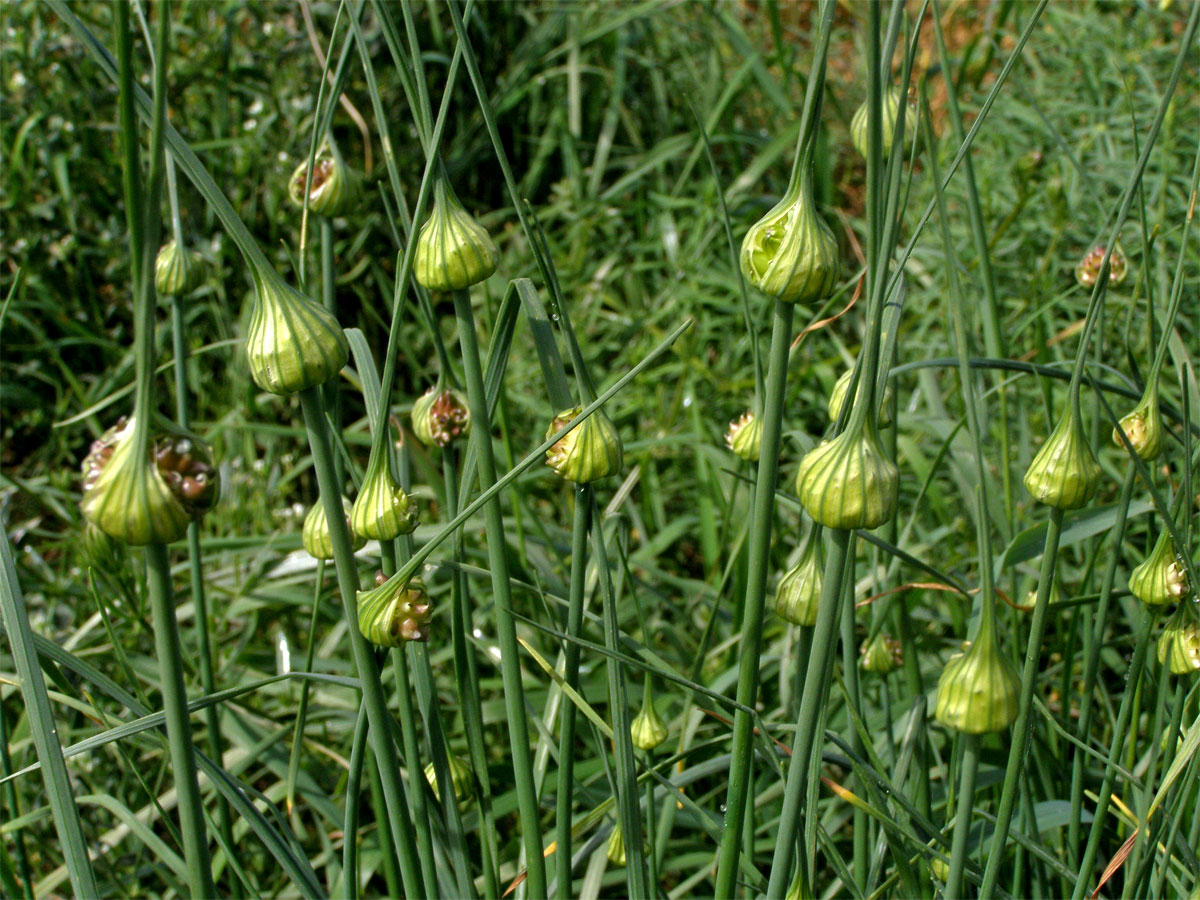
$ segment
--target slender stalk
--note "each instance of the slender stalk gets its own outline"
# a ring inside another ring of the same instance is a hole
[[[948,878],[944,896],[950,900],[964,896],[962,892],[962,878],[967,856],[967,845],[979,758],[980,736],[976,734],[963,734],[963,753],[960,768],[960,778],[958,804],[955,820],[952,842]]]
[[[736,697],[739,706],[734,718],[731,766],[715,888],[717,897],[734,897],[738,855],[753,760],[752,747],[752,717],[747,710],[753,708],[758,689],[763,616],[780,448],[782,419],[786,389],[786,377],[793,311],[792,304],[775,301],[763,418],[763,433],[752,510],[747,582],[739,654],[739,673]]]
[[[165,546],[160,543],[146,546],[148,584],[163,697],[164,716],[176,789],[181,832],[189,889],[194,897],[215,897],[203,811],[191,735],[191,730],[182,670],[182,657],[170,579],[169,563]]]
[[[580,646],[572,639],[579,637],[582,631],[583,611],[587,562],[587,541],[592,494],[589,484],[574,485],[574,512],[568,604],[565,627],[567,638],[564,649],[564,677],[568,686],[577,690],[579,685]],[[559,763],[556,804],[556,861],[557,879],[556,896],[564,900],[573,897],[571,859],[572,848],[571,825],[575,783],[574,776],[576,705],[571,702],[564,702],[560,722]]]
[[[1112,539],[1093,622],[1087,633],[1089,645],[1085,663],[1084,681],[1080,697],[1079,724],[1076,737],[1085,742],[1090,732],[1093,712],[1095,705],[1093,699],[1110,602],[1112,597],[1116,570],[1121,557],[1120,549],[1124,536],[1128,510],[1137,471],[1132,466],[1127,469],[1118,503],[1117,518],[1112,531]],[[1080,844],[1081,820],[1083,793],[1084,754],[1076,752],[1073,756],[1067,848],[1071,862],[1077,863]]]
[[[479,830],[484,879],[484,896],[492,900],[500,897],[496,828],[488,772],[476,658],[467,640],[472,621],[465,572],[456,565],[451,580],[451,610],[454,665],[470,758],[479,792],[481,823]],[[443,449],[443,471],[448,515],[452,518],[460,511],[454,449],[452,445]],[[452,557],[457,564],[463,557],[462,531],[455,536]]]
[[[359,893],[358,844],[359,807],[358,798],[364,762],[367,729],[366,724],[366,707],[361,706],[353,734],[345,792],[346,800],[343,813],[343,889],[346,900],[357,900]],[[389,830],[380,824],[380,835]],[[389,879],[389,890],[392,883]]]
[[[1117,764],[1122,747],[1130,736],[1128,730],[1132,715],[1134,698],[1138,691],[1148,649],[1150,645],[1150,635],[1156,616],[1156,609],[1146,605],[1136,640],[1135,648],[1128,672],[1103,778],[1098,797],[1088,841],[1072,896],[1072,900],[1080,900],[1088,893],[1117,771]]]
[[[426,895],[430,897],[440,896],[437,875],[438,867],[434,857],[430,816],[424,786],[418,781],[424,777],[419,741],[416,730],[416,718],[412,700],[412,690],[407,655],[400,648],[390,653],[396,680],[396,693],[399,704],[400,729],[404,750],[404,756],[410,778],[412,812],[415,828],[418,854]]]
[[[841,623],[842,666],[846,701],[860,719],[862,703],[859,679],[858,646],[856,631],[855,597],[853,589],[844,591]],[[866,811],[855,808],[852,816],[853,828],[853,871],[856,882],[861,886],[867,879],[869,830]],[[854,753],[860,758],[867,757],[860,732],[851,723],[849,742]],[[858,790],[865,790],[866,786],[857,776],[854,780]]]
[[[294,792],[303,746],[303,739],[311,690],[311,681],[306,678],[301,681],[300,695],[293,732],[292,746],[289,756],[286,802],[286,811],[291,814],[294,807]],[[316,631],[319,614],[320,597],[324,583],[326,560],[320,559],[317,564],[313,595],[313,607],[309,625],[305,654],[305,659],[302,672],[311,674],[315,657]]]
[[[528,728],[505,542],[505,530],[498,496],[493,495],[484,507],[488,554],[496,609],[497,633],[501,655],[501,668],[520,822],[527,861],[528,897],[539,898],[546,896],[546,879],[538,803],[533,777]],[[454,291],[454,302],[469,404],[479,452],[478,474],[481,491],[496,486],[497,475],[491,437],[491,429],[474,320],[469,291]]]
[[[805,807],[810,763],[821,711],[822,690],[815,689],[824,681],[828,664],[833,656],[837,623],[841,609],[842,584],[852,533],[844,529],[829,529],[830,547],[827,556],[817,621],[814,627],[812,649],[808,660],[806,686],[811,686],[803,692],[788,771],[775,851],[766,897],[781,897],[787,888],[793,853],[796,849],[801,810]]]
[[[1050,512],[1043,551],[1037,596],[1030,622],[1029,635],[1022,674],[1018,716],[1015,721],[991,848],[980,893],[981,897],[993,897],[1016,800],[1017,789],[1022,778],[1023,763],[1031,732],[1032,699],[1039,661],[1050,591],[1053,581],[1061,531],[1063,510],[1053,507]]]
[[[357,603],[358,575],[333,463],[319,389],[309,388],[301,393],[301,405],[319,487],[321,501],[324,505],[333,546],[340,593],[357,674],[360,681],[369,722],[369,739],[379,768],[389,821],[396,842],[406,896],[416,897],[421,895],[421,881],[405,790],[399,776],[399,763],[391,734],[392,723],[374,655],[358,626],[356,607]]]

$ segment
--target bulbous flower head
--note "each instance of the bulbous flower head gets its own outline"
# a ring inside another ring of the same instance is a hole
[[[445,389],[436,384],[415,401],[412,410],[412,423],[415,436],[426,446],[445,447],[457,439],[466,437],[470,433],[471,421],[470,410],[466,399],[461,392],[454,389]]]
[[[1011,725],[1018,713],[1020,686],[1018,674],[1012,663],[1000,653],[993,637],[985,633],[964,653],[957,654],[948,661],[939,681],[935,709],[935,718],[944,725],[964,733],[976,734],[1003,730]]]
[[[901,105],[901,92],[899,88],[890,88],[886,94],[881,109],[881,144],[884,157],[890,153],[893,140],[895,127]],[[850,132],[853,145],[860,155],[866,158],[868,150],[868,105],[865,101],[856,111],[851,121]],[[904,148],[910,147],[917,128],[916,111],[906,101],[903,105],[905,110]]]
[[[80,509],[86,519],[112,538],[130,544],[170,543],[182,537],[189,523],[202,517],[219,499],[219,481],[208,446],[193,435],[174,428],[158,427],[150,434],[145,457],[138,454],[135,419],[131,417],[118,423],[93,444],[83,466],[83,496]]]
[[[468,762],[456,756],[450,756],[447,761],[452,789],[460,812],[465,811],[470,805],[474,796],[474,779]],[[425,776],[436,798],[440,801],[441,797],[434,764],[430,762],[424,769]]]
[[[624,840],[620,824],[617,824],[609,836],[606,847],[606,855],[609,862],[616,866],[625,866],[627,858]]]
[[[1070,407],[1032,460],[1024,476],[1023,483],[1034,499],[1049,506],[1066,510],[1079,508],[1087,504],[1097,490],[1101,473],[1101,469],[1091,449],[1076,411]]]
[[[590,483],[618,472],[623,464],[622,443],[614,423],[601,411],[597,410],[575,428],[552,445],[546,454],[548,464],[561,478],[579,484]],[[578,406],[556,414],[546,433],[547,440],[581,414],[582,407]]]
[[[334,558],[333,544],[328,521],[323,503],[319,498],[306,515],[302,527],[302,545],[309,555],[319,560],[330,560]],[[354,533],[350,525],[350,502],[343,497],[341,501],[348,530],[349,530],[353,549],[357,551],[365,545],[366,539]]]
[[[836,422],[841,412],[853,374],[853,369],[849,369],[838,378],[830,394],[828,402],[828,414],[831,422]],[[883,426],[891,423],[891,390],[890,385],[884,392],[878,416],[878,425]],[[864,397],[864,386],[861,381],[856,392],[856,397]]]
[[[361,198],[362,176],[348,166],[341,157],[333,154],[327,146],[323,146],[314,160],[309,191],[308,207],[314,214],[330,218],[346,215]],[[293,204],[303,208],[305,186],[308,179],[308,163],[306,159],[295,168],[288,184],[288,192]]]
[[[250,371],[255,384],[265,391],[282,395],[296,393],[325,382],[337,374],[348,362],[349,346],[345,334],[332,313],[286,284],[273,270],[255,272],[256,298],[251,317],[246,348]]]
[[[1076,280],[1082,287],[1089,288],[1094,286],[1100,274],[1100,268],[1107,249],[1105,244],[1097,243],[1090,248],[1077,264],[1075,271]],[[1110,258],[1109,285],[1117,285],[1124,281],[1128,271],[1127,259],[1119,242],[1114,245]]]
[[[1161,454],[1165,441],[1165,426],[1159,404],[1157,382],[1154,382],[1147,390],[1142,399],[1134,409],[1119,420],[1119,427],[1113,430],[1113,442],[1122,448],[1126,447],[1119,434],[1122,430],[1133,449],[1143,461],[1151,461]]]
[[[652,698],[643,704],[643,708],[632,721],[630,726],[632,742],[637,749],[645,751],[652,751],[666,740],[669,735],[669,730],[655,709]]]
[[[409,641],[428,641],[433,608],[424,584],[419,578],[411,577],[406,581],[394,576],[371,590],[357,592],[358,625],[362,633],[371,643],[385,647],[398,647]]]
[[[817,212],[809,177],[805,176],[772,210],[750,228],[743,241],[740,254],[740,266],[744,276],[767,295],[787,303],[810,303],[822,300],[833,292],[840,274],[837,244],[832,232]]]
[[[895,511],[898,493],[898,469],[884,453],[872,428],[851,428],[814,448],[802,459],[797,478],[797,492],[805,509],[816,522],[827,527],[848,529],[877,527],[890,519]]]
[[[434,209],[420,231],[415,257],[414,274],[419,284],[432,291],[448,291],[464,289],[485,280],[494,273],[498,260],[498,250],[485,229],[467,213],[444,178],[435,185]]]
[[[782,619],[796,625],[812,627],[816,624],[819,602],[822,590],[825,561],[823,543],[818,532],[809,537],[798,562],[781,577],[775,594],[774,609]]]
[[[902,647],[899,641],[891,636],[884,633],[880,633],[863,645],[860,651],[860,665],[863,671],[884,675],[894,671],[902,665],[903,661]]]
[[[401,535],[410,533],[416,528],[418,517],[416,504],[393,478],[386,453],[373,453],[371,457],[358,494],[351,508],[350,525],[353,533],[362,537],[382,541],[392,540]]]
[[[1158,661],[1173,674],[1178,675],[1188,674],[1200,671],[1200,614],[1195,603],[1183,603],[1165,624],[1157,646]]]
[[[738,457],[747,461],[757,461],[761,445],[762,433],[762,425],[761,418],[748,410],[739,417],[731,421],[725,436],[726,446]]]
[[[1187,595],[1190,589],[1186,570],[1179,558],[1169,532],[1164,528],[1147,558],[1132,571],[1128,587],[1132,594],[1147,605],[1163,605],[1179,601]]]
[[[199,253],[180,248],[173,239],[161,247],[156,257],[155,266],[155,285],[158,293],[164,295],[181,295],[189,293],[199,287],[203,279],[203,262]]]

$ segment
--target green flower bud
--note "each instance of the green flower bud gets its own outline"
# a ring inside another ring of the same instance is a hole
[[[414,576],[405,582],[394,576],[373,589],[357,593],[358,622],[361,633],[371,642],[382,647],[398,647],[409,641],[428,641],[432,609],[424,583]]]
[[[725,436],[725,442],[727,446],[735,455],[744,460],[753,462],[758,460],[761,446],[762,430],[761,418],[756,416],[753,412],[748,410],[738,418],[731,421]]]
[[[1034,499],[1041,503],[1064,510],[1075,509],[1086,505],[1096,491],[1102,472],[1090,447],[1073,403],[1030,463],[1023,480],[1025,486]]]
[[[890,153],[895,128],[901,104],[901,92],[899,88],[890,88],[887,93],[880,110],[881,124],[881,144],[884,157]],[[851,121],[850,130],[852,142],[856,150],[865,158],[868,151],[868,103],[864,102],[856,111]],[[910,148],[917,124],[915,109],[909,104],[905,103],[905,122],[904,145],[905,149]]]
[[[425,445],[445,447],[457,439],[465,437],[470,433],[471,417],[467,401],[461,392],[453,389],[442,389],[440,384],[432,387],[414,402],[412,413],[412,425],[415,436]]]
[[[1020,686],[1018,674],[1012,663],[1001,654],[990,631],[986,631],[963,653],[957,654],[949,660],[939,680],[934,717],[944,725],[964,733],[973,734],[1003,730],[1012,724],[1018,713]]]
[[[1094,286],[1100,274],[1100,268],[1107,249],[1103,243],[1097,243],[1091,247],[1078,263],[1075,269],[1076,280],[1082,287],[1089,288]],[[1114,245],[1110,258],[1109,285],[1117,285],[1124,281],[1128,270],[1127,260],[1119,241]]]
[[[833,291],[839,276],[839,261],[837,244],[832,232],[817,212],[811,186],[811,175],[805,175],[785,197],[749,230],[743,241],[740,254],[740,264],[743,275],[755,286],[768,295],[788,303],[811,303],[828,297]]]
[[[319,560],[330,560],[334,558],[332,540],[323,502],[319,498],[306,515],[302,528],[302,544],[309,555]],[[347,525],[350,533],[353,549],[357,551],[365,545],[366,540],[355,533],[350,526],[351,504],[343,497],[341,499]]]
[[[929,858],[929,866],[932,874],[944,884],[947,880],[949,875],[949,866],[945,861],[939,858]]]
[[[435,185],[434,210],[419,232],[414,271],[417,282],[431,291],[447,291],[465,289],[485,280],[495,272],[498,260],[498,250],[485,229],[469,215],[458,200],[444,177]]]
[[[309,193],[309,209],[315,214],[329,218],[346,215],[361,197],[362,176],[349,168],[341,157],[333,154],[327,146],[323,146],[314,160]],[[300,163],[293,172],[288,185],[289,196],[295,205],[303,208],[305,183],[308,179],[308,165],[307,160]]]
[[[796,625],[812,627],[816,624],[819,602],[822,590],[825,561],[824,546],[818,530],[813,530],[796,565],[787,571],[781,578],[776,591],[774,608],[777,614],[784,620]]]
[[[616,824],[607,841],[606,852],[607,858],[609,862],[616,866],[626,866],[626,854],[625,845],[620,824]]]
[[[1176,552],[1170,533],[1164,529],[1160,534],[1152,550],[1145,560],[1132,571],[1128,587],[1132,594],[1147,605],[1163,605],[1182,600],[1190,590],[1186,571]]]
[[[1176,611],[1165,624],[1157,646],[1158,661],[1173,674],[1178,675],[1188,674],[1200,671],[1200,616],[1194,603],[1182,603]]]
[[[797,480],[797,492],[805,509],[816,522],[827,527],[848,529],[877,527],[890,519],[895,512],[898,492],[898,469],[885,455],[872,426],[861,429],[850,429],[819,445],[808,453],[801,462]]]
[[[879,633],[860,648],[860,666],[864,671],[883,675],[888,674],[901,666],[903,662],[902,648],[898,640],[884,633]]]
[[[828,402],[828,414],[831,422],[835,422],[840,415],[853,373],[853,368],[844,372],[837,380],[830,394]],[[883,426],[891,423],[891,390],[890,386],[885,390],[878,416],[878,425]],[[863,397],[864,386],[861,381],[855,396]]]
[[[161,247],[155,260],[155,284],[157,292],[163,295],[181,295],[189,293],[199,287],[203,279],[203,261],[199,253],[179,248],[173,239]]]
[[[1159,405],[1157,378],[1153,383],[1148,386],[1141,400],[1135,408],[1119,420],[1119,429],[1113,429],[1113,441],[1120,447],[1125,448],[1120,436],[1122,430],[1137,455],[1144,461],[1151,461],[1161,454],[1165,441],[1165,426]]]
[[[350,523],[352,532],[364,538],[386,541],[411,532],[416,528],[418,517],[417,506],[392,476],[387,452],[377,454],[372,454],[358,494],[351,508]]]
[[[328,381],[345,366],[349,355],[349,345],[344,333],[332,313],[289,286],[272,270],[255,271],[256,297],[250,323],[246,349],[252,379],[262,390],[281,395],[296,393]]]
[[[464,760],[456,756],[450,756],[447,760],[452,788],[460,812],[465,811],[470,805],[474,796],[474,780],[469,764]],[[434,765],[431,761],[424,769],[425,777],[436,797],[440,802],[441,798]]]
[[[638,715],[632,721],[630,726],[632,742],[637,749],[649,752],[653,750],[667,739],[669,735],[669,730],[656,711],[651,690],[647,685],[642,707]]]
[[[85,518],[111,537],[129,544],[171,543],[183,536],[189,522],[200,519],[219,499],[219,482],[209,447],[194,436],[178,429],[165,427],[150,436],[146,456],[138,455],[135,418],[121,421],[94,443],[83,465],[83,497],[80,507]]]
[[[623,453],[621,440],[614,424],[602,411],[597,410],[579,425],[552,445],[546,454],[548,464],[561,478],[579,484],[589,483],[616,473],[623,466]],[[556,414],[546,433],[547,440],[575,419],[583,409],[580,405]]]

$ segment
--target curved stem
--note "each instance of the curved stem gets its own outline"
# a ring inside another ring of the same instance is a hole
[[[358,627],[357,602],[358,576],[340,491],[336,478],[319,389],[314,387],[301,392],[301,405],[320,492],[333,544],[339,589],[356,671],[360,681],[370,726],[369,737],[379,769],[389,820],[399,854],[405,893],[410,897],[421,896],[421,882],[405,790],[399,776],[399,763],[391,734],[392,723],[374,655]]]
[[[813,632],[812,651],[809,657],[806,677],[788,771],[776,845],[767,892],[767,897],[781,897],[786,889],[793,856],[799,834],[800,815],[805,803],[812,753],[821,712],[820,707],[824,691],[817,688],[825,679],[829,661],[833,658],[842,593],[842,584],[849,547],[853,536],[852,532],[844,529],[828,529],[831,545],[827,555],[817,620]]]
[[[505,530],[498,495],[493,494],[484,507],[488,555],[496,609],[497,634],[501,653],[501,669],[520,821],[527,862],[528,897],[535,898],[546,897],[546,880],[538,803],[533,776],[528,727],[506,549]],[[497,474],[491,438],[491,430],[474,319],[469,291],[454,291],[454,299],[469,405],[479,453],[478,475],[481,489],[485,491],[497,484]]]
[[[1032,615],[1022,676],[1018,716],[1013,727],[1012,738],[990,852],[980,893],[981,897],[993,897],[1016,800],[1017,789],[1022,778],[1023,761],[1031,733],[1032,700],[1051,589],[1056,565],[1063,514],[1061,509],[1053,508],[1050,512],[1042,558],[1037,597]]]
[[[163,698],[164,716],[177,795],[177,801],[189,889],[194,897],[215,897],[200,791],[182,670],[182,656],[174,607],[166,547],[160,543],[146,546],[148,585]]]
[[[962,896],[962,878],[967,856],[966,851],[972,809],[979,755],[980,736],[976,734],[964,734],[963,739],[963,752],[960,770],[960,779],[958,803],[955,819],[945,897],[951,900]]]
[[[734,897],[735,880],[752,763],[752,716],[747,710],[753,707],[757,694],[765,592],[778,470],[782,418],[786,390],[786,377],[793,308],[792,304],[776,301],[768,368],[762,439],[752,513],[747,582],[741,627],[741,642],[739,650],[739,673],[736,696],[739,706],[734,718],[731,766],[716,881],[716,897]]]
[[[574,486],[574,512],[568,606],[567,610],[564,676],[567,686],[578,690],[579,678],[580,647],[573,639],[579,637],[582,631],[585,580],[587,565],[587,538],[590,519],[591,486],[584,484]],[[571,822],[574,793],[574,742],[577,709],[573,702],[564,702],[561,720],[556,810],[556,843],[557,897],[567,900],[573,896],[571,858],[572,845]]]

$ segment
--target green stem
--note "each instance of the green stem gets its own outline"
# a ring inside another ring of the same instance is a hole
[[[182,668],[182,657],[170,579],[169,563],[165,545],[151,544],[146,547],[148,584],[163,697],[164,716],[176,789],[181,832],[189,889],[194,897],[215,897],[201,797],[199,787]]]
[[[1095,704],[1093,699],[1107,619],[1127,519],[1128,510],[1137,470],[1129,466],[1123,483],[1117,510],[1117,518],[1112,531],[1112,541],[1101,585],[1099,600],[1094,615],[1094,622],[1085,635],[1088,642],[1083,685],[1080,697],[1080,709],[1077,736],[1082,742],[1088,739]],[[1073,757],[1067,846],[1070,864],[1077,864],[1081,833],[1081,814],[1083,802],[1084,753],[1074,753]]]
[[[396,648],[390,654],[396,679],[396,693],[399,705],[400,729],[411,790],[412,813],[415,827],[418,853],[427,897],[440,896],[437,874],[438,867],[434,857],[431,823],[425,788],[420,782],[424,777],[419,740],[417,735],[408,660],[402,648]]]
[[[1129,725],[1132,717],[1134,697],[1137,693],[1150,641],[1150,635],[1156,616],[1156,608],[1146,605],[1127,676],[1102,783],[1099,793],[1087,845],[1071,900],[1081,900],[1088,892],[1117,772],[1117,764],[1122,747],[1129,736]]]
[[[1032,615],[1022,676],[1018,716],[1014,725],[1000,803],[997,813],[992,844],[980,893],[981,898],[994,896],[1016,799],[1017,789],[1022,778],[1023,761],[1032,729],[1032,702],[1049,600],[1057,559],[1063,514],[1061,509],[1051,508],[1044,544],[1037,597]]]
[[[752,513],[749,553],[749,567],[741,627],[741,639],[736,699],[739,705],[734,720],[731,766],[716,881],[716,897],[734,897],[740,842],[752,765],[752,716],[747,710],[753,708],[758,690],[764,604],[780,447],[782,418],[785,400],[788,353],[794,308],[791,304],[776,300],[768,366],[762,438]]]
[[[501,654],[501,669],[519,815],[527,862],[528,897],[535,898],[546,897],[546,879],[538,803],[533,777],[528,727],[506,549],[505,530],[498,496],[493,495],[484,507],[488,555],[496,609],[497,633]],[[479,452],[478,474],[481,490],[486,491],[496,485],[497,475],[491,437],[491,429],[474,320],[469,291],[454,291],[454,302],[469,404]]]
[[[343,819],[343,891],[347,900],[358,900],[359,891],[358,846],[359,807],[358,799],[364,762],[367,729],[366,724],[366,708],[360,707],[353,735],[346,783]],[[381,836],[389,830],[380,823],[379,828]],[[387,859],[385,854],[385,870],[389,870]],[[389,890],[392,886],[392,881],[388,879]],[[392,868],[396,864],[393,857]]]
[[[471,763],[480,794],[479,800],[481,818],[480,835],[485,897],[494,900],[500,896],[496,829],[490,789],[476,658],[467,640],[472,621],[466,575],[460,566],[455,565],[451,583],[451,617],[454,666]],[[459,510],[460,504],[456,476],[455,452],[452,444],[443,450],[443,470],[448,516],[453,517]],[[461,530],[454,539],[452,557],[456,564],[461,563],[463,556],[462,535]]]
[[[844,591],[841,623],[842,663],[846,701],[858,718],[862,719],[862,703],[859,679],[858,648],[856,625],[855,595],[853,590]],[[860,885],[865,884],[867,876],[869,826],[865,810],[855,808],[853,814],[853,870],[856,882]],[[851,719],[849,742],[857,758],[867,758],[861,735]],[[856,788],[864,793],[867,786],[861,779],[855,777]]]
[[[648,896],[646,881],[644,847],[641,830],[640,800],[637,787],[624,666],[618,659],[620,652],[620,630],[600,511],[593,493],[591,506],[593,539],[603,598],[603,626],[606,649],[610,651],[606,659],[607,686],[612,714],[618,818],[624,833],[627,859],[626,869],[627,889],[631,900],[639,900]]]
[[[301,681],[300,694],[294,726],[292,744],[289,757],[286,800],[285,809],[290,816],[294,809],[295,786],[303,749],[303,741],[311,690],[311,680],[306,678]],[[301,671],[306,674],[312,672],[316,646],[316,632],[319,615],[320,598],[324,582],[326,563],[325,559],[319,559],[317,564],[313,595],[313,607],[309,624],[305,653],[305,660]]]
[[[374,655],[358,627],[357,606],[358,574],[332,458],[319,389],[314,387],[301,392],[301,405],[319,488],[321,501],[324,505],[334,551],[339,589],[356,671],[360,682],[369,722],[369,738],[379,768],[390,824],[399,854],[405,892],[410,897],[421,896],[421,882],[405,790],[399,776],[400,767],[391,733],[392,722]]]
[[[579,685],[580,646],[573,640],[581,635],[582,629],[587,559],[587,540],[591,503],[591,489],[588,484],[574,485],[574,517],[572,535],[571,562],[564,656],[564,675],[567,686],[577,690]],[[575,782],[574,778],[576,707],[573,702],[564,702],[561,720],[556,808],[556,839],[557,897],[567,900],[575,895],[572,888],[571,863],[572,844],[571,829]]]
[[[812,647],[808,662],[806,679],[789,766],[775,852],[772,862],[767,897],[781,897],[787,888],[801,812],[805,805],[810,764],[821,712],[822,685],[834,650],[838,616],[841,609],[842,584],[852,533],[844,529],[829,529],[830,547],[827,556],[817,621],[814,627]]]
[[[964,734],[963,739],[963,752],[960,770],[960,779],[958,805],[955,819],[947,884],[944,896],[950,900],[962,897],[962,878],[967,856],[967,845],[979,758],[980,736],[976,734]]]

